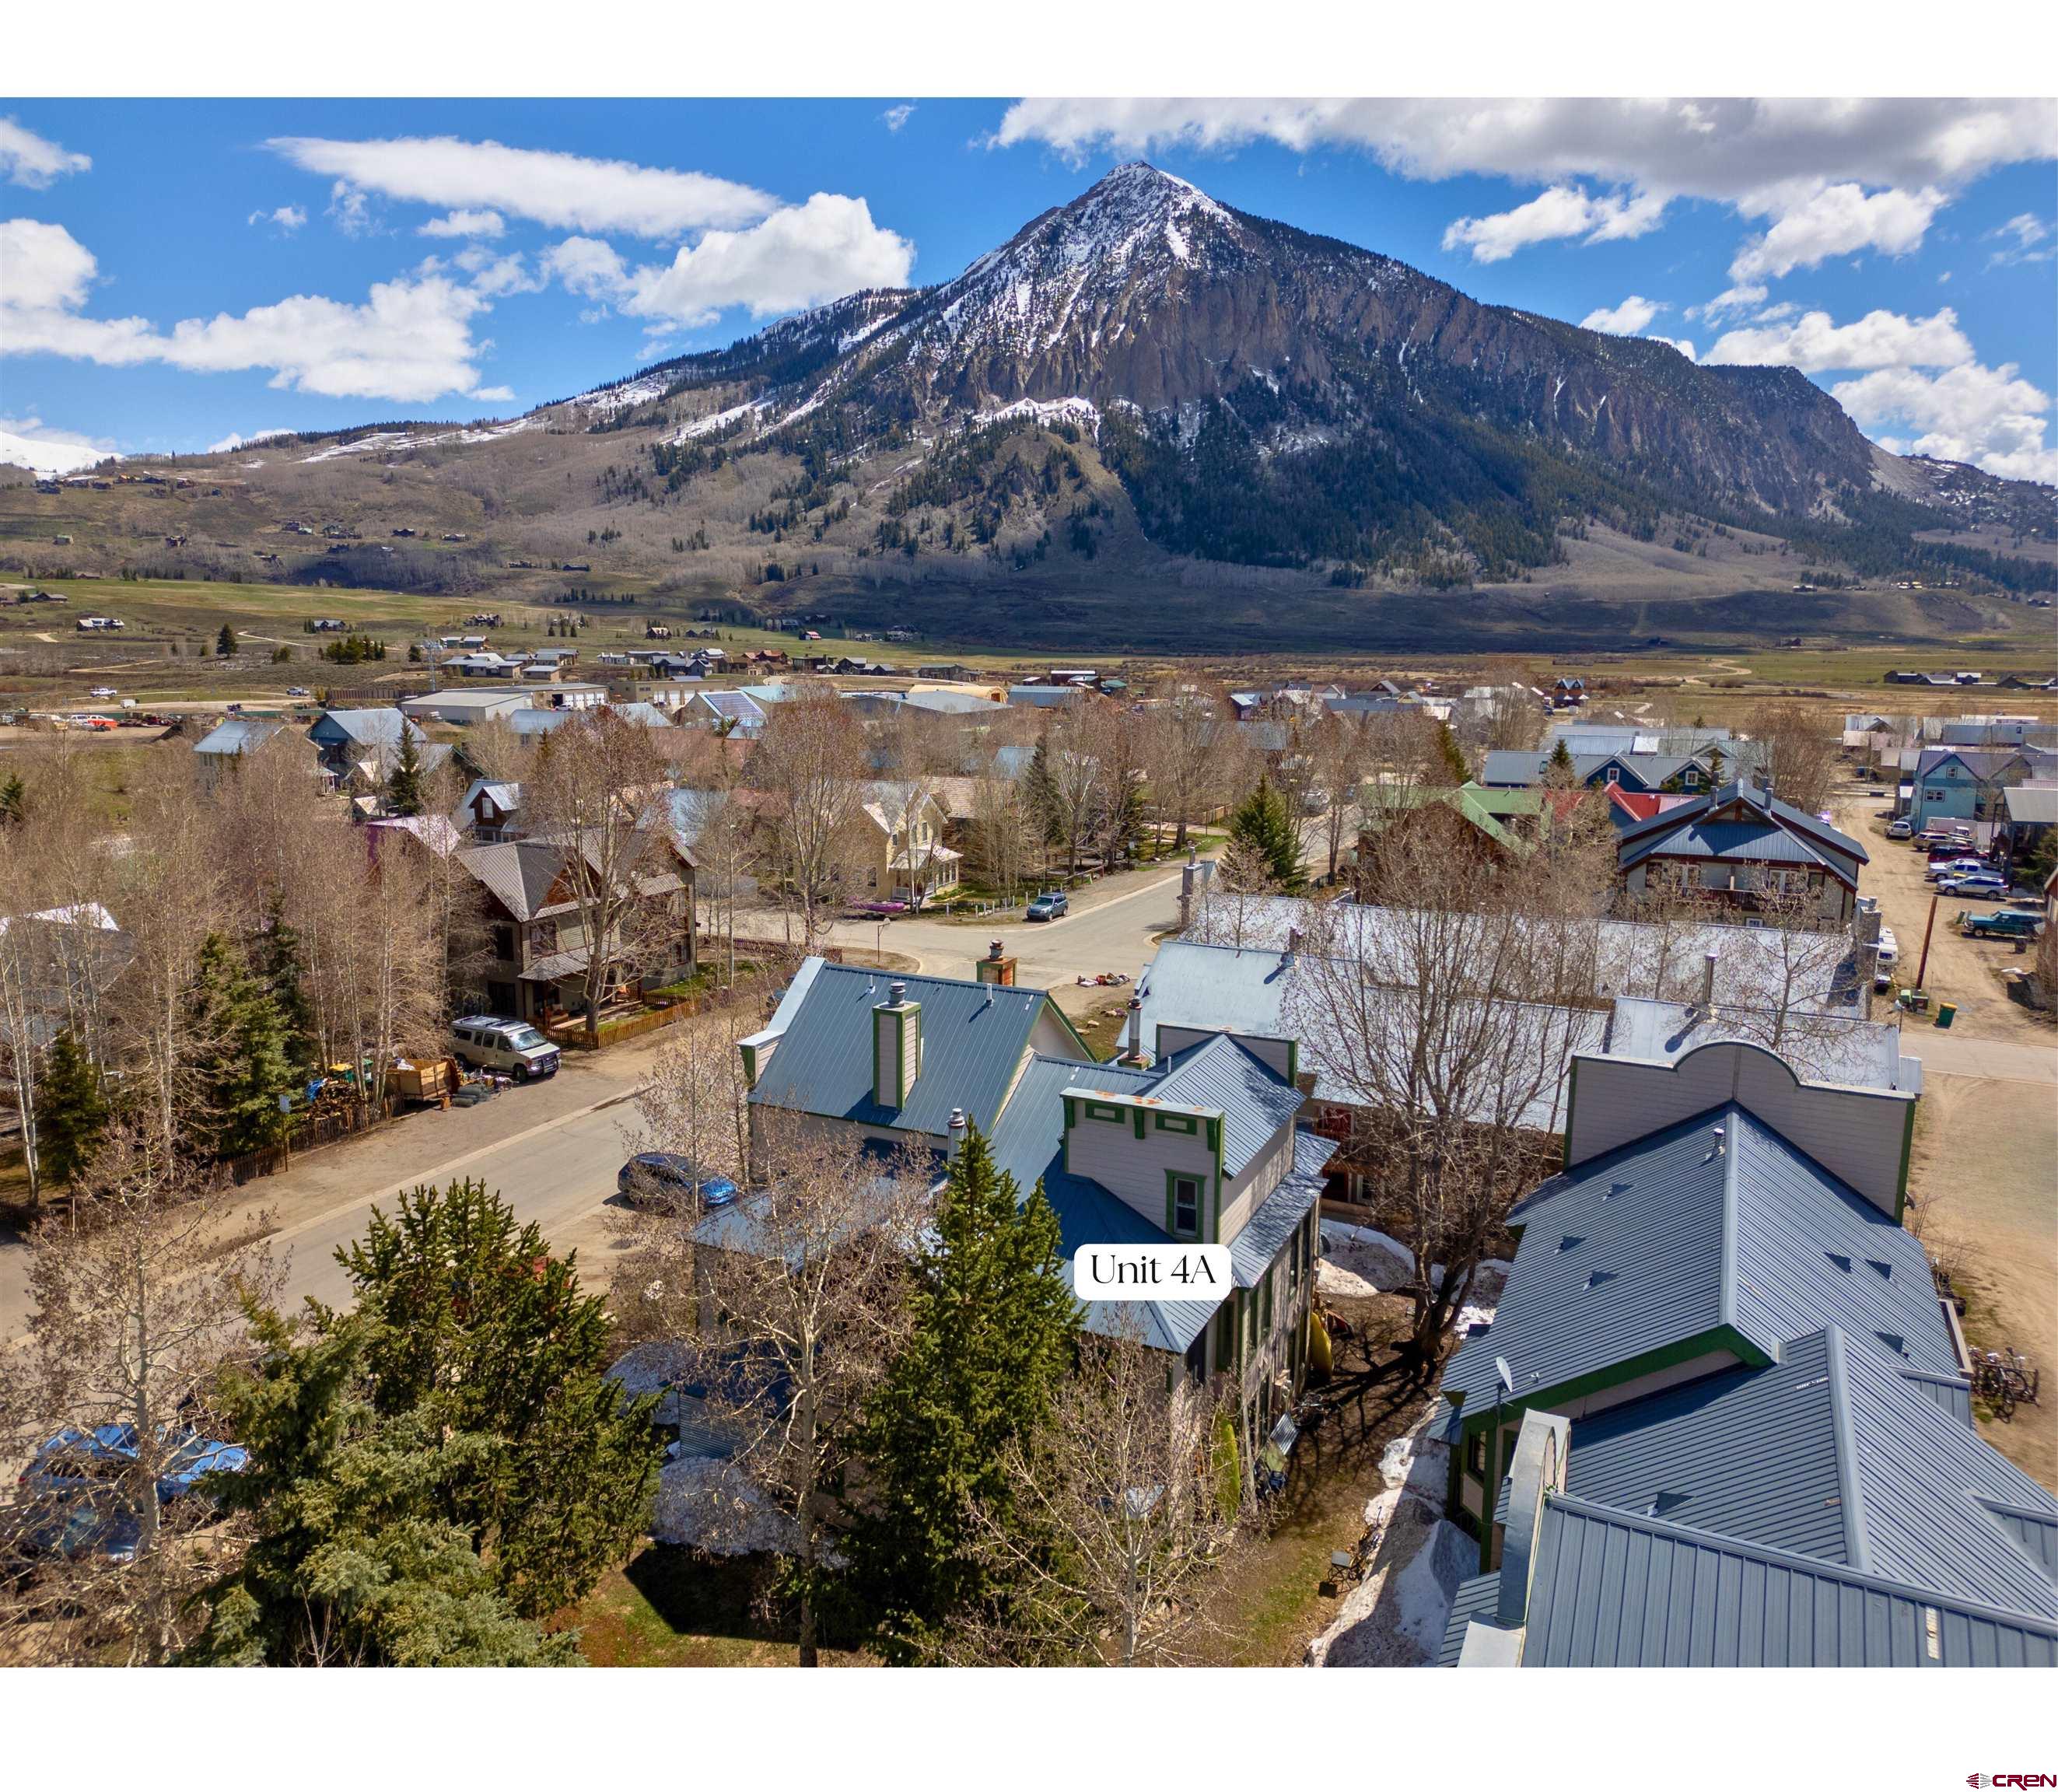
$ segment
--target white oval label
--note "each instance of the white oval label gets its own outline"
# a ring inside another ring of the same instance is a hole
[[[1221,1245],[1168,1244],[1091,1245],[1079,1248],[1072,1261],[1074,1291],[1081,1299],[1110,1301],[1174,1301],[1219,1298],[1230,1293],[1234,1284],[1230,1249]]]

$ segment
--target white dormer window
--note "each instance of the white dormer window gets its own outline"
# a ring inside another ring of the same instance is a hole
[[[1683,774],[1683,783],[1684,787],[1690,789],[1698,788],[1701,775],[1697,769],[1690,768]]]

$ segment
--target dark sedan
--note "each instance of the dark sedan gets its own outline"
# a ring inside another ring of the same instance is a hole
[[[731,1205],[741,1193],[733,1180],[719,1174],[701,1171],[688,1158],[677,1153],[646,1152],[630,1158],[618,1172],[618,1194],[630,1206],[657,1205],[670,1207],[697,1201],[701,1210],[713,1210]]]

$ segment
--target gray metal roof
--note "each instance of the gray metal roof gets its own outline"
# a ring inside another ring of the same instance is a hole
[[[1454,1667],[1458,1665],[1467,1627],[1474,1618],[1492,1621],[1497,1610],[1500,1577],[1497,1571],[1462,1581],[1456,1591],[1436,1662],[1439,1667]]]
[[[2005,791],[2004,797],[2009,820],[2022,824],[2058,824],[2058,784],[2032,783],[2011,787]]]
[[[1305,1099],[1298,1090],[1230,1038],[1219,1035],[1168,1059],[1149,1095],[1156,1102],[1218,1111],[1223,1115],[1223,1172],[1234,1178],[1271,1148],[1282,1128],[1290,1126]]]
[[[1338,1147],[1334,1142],[1297,1130],[1293,1137],[1293,1165],[1230,1242],[1231,1261],[1238,1287],[1256,1287],[1321,1194],[1326,1182],[1325,1166]]]
[[[1574,1423],[1566,1491],[1587,1501],[1838,1564],[2008,1611],[2058,1623],[2051,1540],[2058,1539],[2058,1502],[1865,1342],[1834,1329],[1788,1344],[1777,1367],[1730,1372]]]
[[[538,840],[495,843],[463,848],[456,856],[460,864],[474,876],[516,920],[526,920],[534,917],[545,906],[563,860],[555,845]]]
[[[1693,1004],[1616,996],[1603,1049],[1607,1055],[1671,1063],[1702,1045],[1734,1038],[1767,1046],[1777,1032],[1778,1055],[1803,1079],[1849,1087],[1921,1090],[1921,1061],[1901,1055],[1901,1035],[1897,1024],[1842,1015],[1787,1019],[1782,1027],[1773,1011],[1719,1005],[1710,1011]]]
[[[1537,1535],[1522,1664],[1525,1667],[1702,1666],[2058,1666],[2058,1626],[1925,1591],[1881,1577],[1558,1496],[1546,1500]]]
[[[570,709],[526,709],[512,710],[504,717],[516,737],[524,738],[546,733],[572,721],[578,712]]]
[[[276,720],[260,717],[229,717],[222,721],[193,745],[194,753],[233,757],[260,746],[282,731],[285,725]]]
[[[1443,1391],[1476,1408],[1492,1397],[1496,1356],[1511,1365],[1519,1400],[1683,1343],[1726,1324],[1767,1361],[1778,1360],[1784,1342],[1835,1325],[1891,1353],[1897,1366],[1951,1376],[1958,1366],[1920,1243],[1880,1211],[1742,1107],[1732,1103],[1584,1163],[1546,1183],[1512,1216],[1524,1235],[1491,1329],[1464,1341],[1447,1365]],[[1719,1123],[1726,1134],[1718,1151],[1713,1129]]]
[[[1721,1004],[1749,1000],[1754,989],[1789,987],[1785,930],[1708,922],[1681,926],[1602,919],[1594,927],[1594,992],[1599,995],[1627,994],[1670,1000],[1698,998],[1707,952],[1717,956],[1715,1000]],[[1158,964],[1179,964],[1163,955],[1174,945],[1208,944],[1277,956],[1285,947],[1291,928],[1309,935],[1316,926],[1316,905],[1299,897],[1228,897],[1206,895],[1183,940],[1162,948]],[[1338,949],[1355,952],[1376,968],[1390,966],[1409,972],[1413,924],[1408,910],[1338,902],[1325,908]],[[1788,1006],[1816,1011],[1856,1011],[1860,995],[1854,952],[1825,953],[1794,991]],[[1154,964],[1139,991],[1150,1007],[1158,978]],[[1187,973],[1199,977],[1222,974],[1218,959],[1213,973],[1195,963]]]
[[[954,1107],[983,1128],[993,1126],[1049,998],[1045,991],[916,975],[892,976],[884,972],[824,963],[816,975],[751,1099],[755,1103],[944,1138]],[[888,983],[904,983],[908,999],[920,1005],[921,1062],[906,1103],[898,1110],[883,1107],[873,1099],[872,1011],[888,999]]]
[[[419,743],[427,738],[418,725],[396,708],[371,708],[355,709],[328,709],[309,728],[309,737],[320,744],[341,745],[345,741],[360,745],[389,745],[397,749],[403,725]]]

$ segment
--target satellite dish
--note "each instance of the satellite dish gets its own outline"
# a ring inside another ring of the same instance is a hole
[[[1504,1391],[1511,1393],[1514,1391],[1514,1384],[1512,1373],[1504,1357],[1496,1357],[1495,1366],[1500,1385]]]

